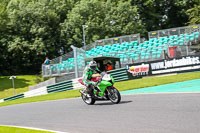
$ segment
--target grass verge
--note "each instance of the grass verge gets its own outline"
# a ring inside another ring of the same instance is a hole
[[[28,86],[31,86],[36,84],[35,81],[39,78],[40,78],[39,76],[35,75],[24,75],[22,76],[16,76],[16,79],[14,79],[15,85],[15,89],[14,91],[13,89],[12,84],[12,80],[9,79],[10,76],[0,76],[0,99],[12,96],[14,95],[14,92],[15,90],[15,94],[19,94],[29,90]]]
[[[130,90],[133,89],[137,89],[141,88],[154,86],[161,85],[165,84],[178,82],[191,80],[200,78],[200,72],[196,72],[194,73],[187,73],[175,75],[170,76],[158,77],[154,77],[139,79],[126,81],[118,82],[115,85],[116,88],[120,91]],[[42,101],[54,100],[58,99],[62,99],[78,97],[80,96],[80,92],[79,94],[78,90],[69,90],[71,91],[66,91],[62,92],[54,93],[41,96],[26,98],[0,103],[0,107],[2,106],[6,106],[16,104],[26,103]]]
[[[52,133],[54,132],[44,131],[37,130],[27,129],[14,127],[2,126],[0,126],[0,133]]]

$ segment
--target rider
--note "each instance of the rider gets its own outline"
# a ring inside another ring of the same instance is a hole
[[[95,61],[90,61],[89,65],[85,67],[84,74],[83,72],[83,77],[82,81],[87,88],[86,87],[89,98],[92,93],[93,95],[92,91],[93,93],[93,89],[96,89],[97,91],[96,95],[98,95],[98,94],[100,90],[99,91],[97,87],[96,87],[98,83],[98,82],[91,81],[92,77],[93,74],[98,73],[100,74],[102,72],[98,69],[97,64]]]

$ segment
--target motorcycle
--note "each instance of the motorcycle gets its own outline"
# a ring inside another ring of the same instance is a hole
[[[117,104],[121,101],[121,96],[118,90],[113,86],[115,82],[113,77],[109,74],[102,72],[100,75],[102,76],[93,77],[91,80],[95,82],[97,81],[98,82],[96,88],[97,89],[93,89],[92,92],[91,96],[88,96],[86,92],[87,92],[86,87],[82,90],[79,90],[79,91],[81,94],[82,99],[86,104],[90,105],[94,104],[96,100],[110,100],[112,103]],[[83,84],[82,79],[80,79],[79,81],[83,86],[84,84],[84,82]],[[97,95],[96,93],[98,89],[99,91],[99,92]]]

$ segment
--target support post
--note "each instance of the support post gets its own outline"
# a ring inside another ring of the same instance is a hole
[[[75,48],[72,44],[71,47],[73,50],[74,56],[75,70],[75,78],[78,78],[78,71],[77,60],[77,56],[76,53],[77,55],[76,50],[76,46]]]
[[[13,91],[14,96],[15,94],[15,89],[14,78],[16,78],[16,76],[10,76],[12,77],[8,78],[12,80]]]
[[[86,25],[82,25],[83,35],[83,37],[84,49],[86,49],[86,45],[85,36],[85,28],[89,27]]]

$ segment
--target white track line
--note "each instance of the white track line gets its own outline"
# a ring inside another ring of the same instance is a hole
[[[68,132],[64,132],[52,130],[48,130],[39,128],[29,127],[23,126],[9,125],[0,125],[1,126],[14,127],[27,129],[38,130],[43,131],[47,131],[57,133],[70,133]]]

